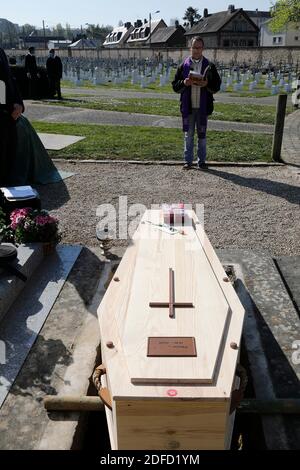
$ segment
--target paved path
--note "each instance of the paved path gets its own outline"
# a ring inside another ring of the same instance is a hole
[[[300,109],[286,117],[282,148],[282,159],[287,163],[294,165],[300,166]]]
[[[131,126],[141,126],[171,128],[181,128],[181,118],[160,116],[144,114],[139,114],[113,111],[95,110],[38,104],[32,104],[28,101],[25,105],[26,110],[25,115],[29,120],[36,121],[63,123],[87,124]],[[266,133],[273,133],[273,126],[269,125],[211,120],[208,125],[209,129],[221,131],[230,130],[245,132]]]
[[[180,95],[171,92],[167,93],[144,92],[125,90],[116,90],[109,88],[88,88],[80,87],[78,88],[63,88],[61,93],[76,95],[80,94],[94,96],[110,98],[114,97],[117,98],[146,98],[167,99],[178,100]],[[275,105],[277,100],[277,96],[271,96],[259,98],[253,97],[238,97],[223,93],[216,93],[215,98],[216,102],[226,103],[249,104],[271,105]]]

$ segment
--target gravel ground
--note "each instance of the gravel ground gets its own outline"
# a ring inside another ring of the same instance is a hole
[[[100,244],[95,235],[97,223],[100,219],[96,215],[96,208],[101,204],[112,204],[118,209],[119,196],[128,196],[128,204],[140,203],[149,208],[151,204],[178,202],[205,204],[205,229],[212,243],[215,248],[234,248],[262,249],[274,256],[300,254],[300,220],[299,213],[300,191],[300,171],[286,167],[243,168],[231,167],[215,167],[207,171],[192,170],[184,173],[180,166],[130,164],[126,163],[75,163],[59,162],[57,168],[75,172],[74,176],[60,183],[37,187],[41,196],[43,207],[58,216],[64,233],[62,241],[66,243],[77,243],[93,246]],[[116,246],[127,245],[128,240],[115,240],[111,243]]]

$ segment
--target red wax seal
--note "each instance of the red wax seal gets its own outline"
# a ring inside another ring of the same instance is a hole
[[[173,389],[169,389],[168,391],[167,389],[167,395],[171,397],[173,397],[177,396],[178,393],[177,390]]]

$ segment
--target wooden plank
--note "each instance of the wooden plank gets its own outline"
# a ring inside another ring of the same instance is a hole
[[[196,233],[203,247],[204,251],[215,274],[226,299],[227,299],[232,311],[232,317],[230,323],[230,327],[227,338],[227,350],[231,353],[224,355],[222,368],[220,372],[223,376],[224,382],[224,388],[227,392],[228,388],[231,390],[234,378],[234,375],[240,352],[240,345],[244,319],[245,311],[238,297],[225,272],[223,267],[212,246],[205,232],[203,227],[193,211],[191,211],[190,216],[193,220]],[[233,343],[237,344],[237,349],[234,350],[229,347]]]
[[[220,364],[220,371],[214,386],[176,386],[177,397],[173,398],[168,395],[169,386],[135,386],[130,382],[125,355],[120,339],[123,334],[127,314],[126,307],[129,301],[129,288],[132,280],[137,254],[137,244],[135,240],[141,235],[141,224],[134,237],[133,244],[126,252],[115,276],[120,278],[120,282],[112,281],[100,306],[98,312],[103,349],[103,360],[109,369],[108,374],[109,386],[114,400],[120,400],[128,397],[139,400],[151,397],[158,400],[169,401],[181,399],[220,400],[230,397],[238,351],[230,348],[230,342],[235,340],[239,344],[244,311],[230,283],[224,283],[222,287],[227,299],[231,303],[232,312],[227,334],[224,340],[224,349]],[[204,238],[204,244],[206,248],[205,252],[211,257],[210,263],[224,276],[225,273],[208,240]],[[105,348],[105,341],[112,340],[117,346],[113,349]],[[200,227],[196,225],[201,237]],[[171,236],[180,238],[177,234]],[[161,233],[157,230],[157,236]]]
[[[204,406],[198,402],[186,402],[180,401],[171,403],[166,407],[164,403],[150,400],[142,402],[132,401],[117,402],[116,410],[117,418],[116,422],[117,426],[119,449],[140,449],[155,450],[159,449],[182,450],[212,450],[224,449],[224,440],[226,432],[226,402],[206,402]]]
[[[113,450],[117,450],[117,436],[116,427],[114,421],[114,416],[116,415],[115,406],[115,402],[113,405],[113,410],[110,410],[108,407],[104,405],[105,410],[108,429],[110,442],[112,451]],[[102,384],[104,387],[108,387],[108,386],[105,375],[103,375],[101,379],[102,380]]]
[[[175,239],[172,244],[169,240],[162,240],[159,236],[157,240],[140,240],[137,247],[137,258],[129,302],[127,308],[127,319],[122,341],[127,359],[129,371],[134,383],[162,383],[173,380],[177,383],[212,383],[223,333],[229,311],[229,307],[215,278],[211,272],[206,258],[201,247],[194,251],[185,251],[185,240]],[[148,336],[168,336],[195,336],[196,340],[197,358],[173,358],[157,361],[147,357]],[[174,269],[175,275],[175,283],[176,301],[180,302],[191,301],[196,307],[192,309],[186,308],[176,309],[176,321],[170,319],[168,313],[159,308],[154,309],[149,307],[149,301],[157,302],[168,298],[168,270],[171,265]],[[207,272],[206,276],[200,277],[200,272]],[[152,262],[156,258],[156,265]],[[119,330],[122,326],[118,322]]]
[[[219,353],[226,323],[228,321],[229,307],[213,274],[192,226],[185,229],[191,236],[187,238],[181,235],[169,235],[157,229],[155,225],[144,224],[140,226],[138,233],[134,236],[136,251],[134,266],[128,266],[131,288],[130,296],[126,303],[126,315],[124,311],[124,302],[120,311],[115,314],[127,360],[131,378],[134,383],[209,383],[213,383]],[[167,336],[196,336],[198,357],[193,360],[184,358],[159,361],[159,367],[153,359],[147,357],[148,336]],[[196,308],[176,309],[176,321],[170,321],[168,315],[158,308],[149,310],[149,302],[168,301],[169,283],[168,271],[171,266],[175,271],[175,281],[176,302],[192,301]],[[159,211],[147,211],[142,219],[159,224]],[[193,250],[188,249],[191,241],[196,245]],[[199,272],[208,272],[201,280]]]

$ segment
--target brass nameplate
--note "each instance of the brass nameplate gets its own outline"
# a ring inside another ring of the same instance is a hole
[[[195,339],[194,337],[148,337],[148,347],[147,356],[150,357],[192,357],[197,356],[196,348]]]

